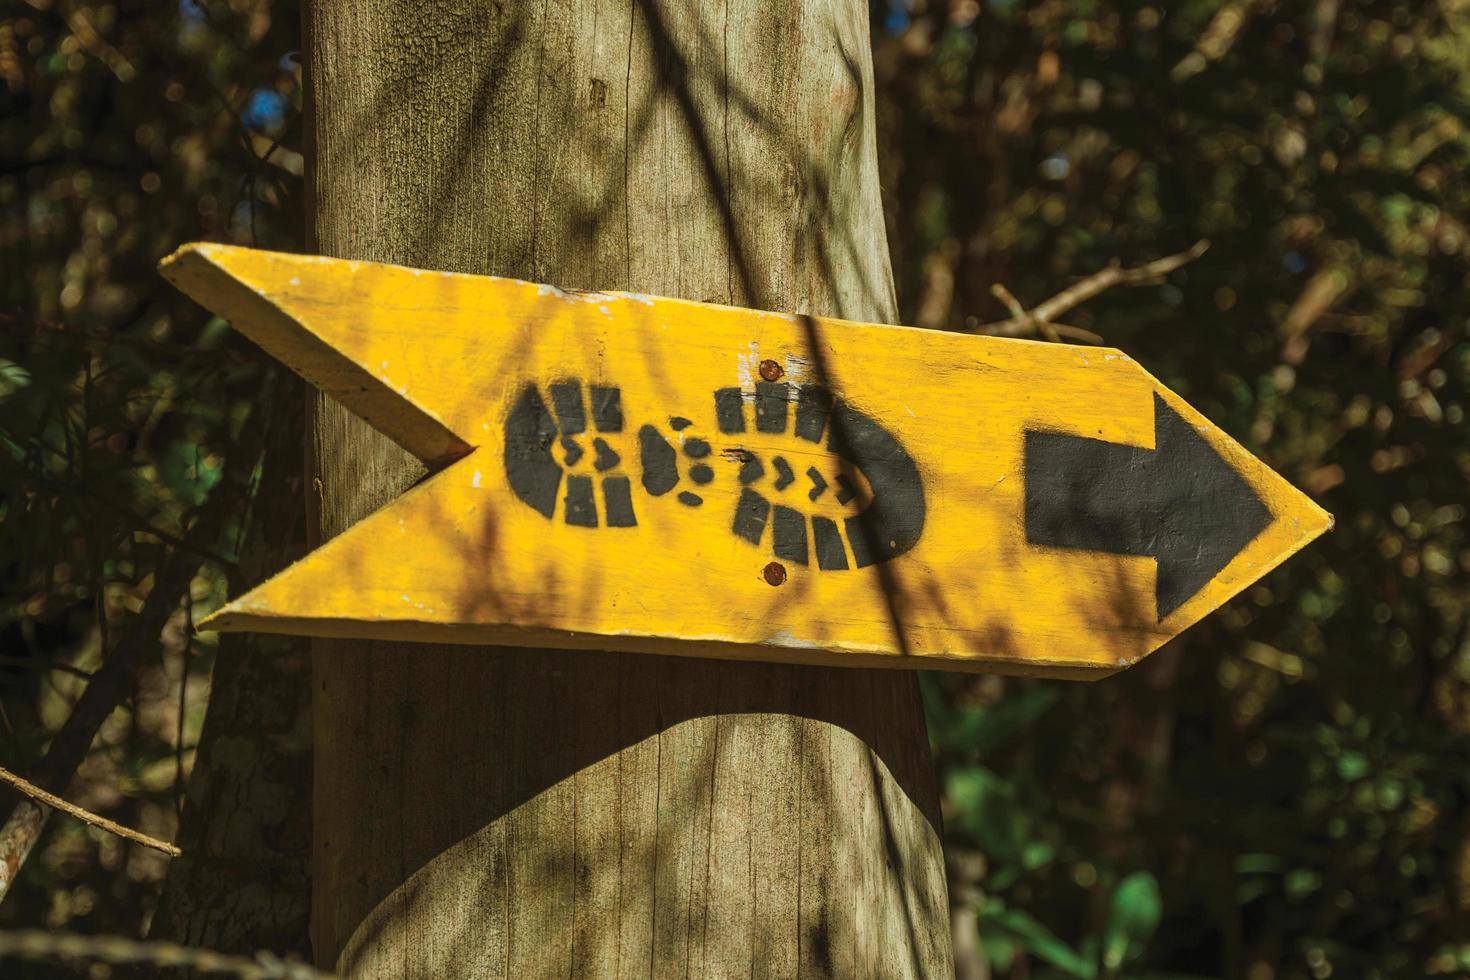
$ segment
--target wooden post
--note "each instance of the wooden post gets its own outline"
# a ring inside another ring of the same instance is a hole
[[[354,977],[719,976],[939,977],[952,973],[936,793],[913,674],[686,660],[680,658],[319,640],[315,667],[315,825],[312,934],[317,959]],[[306,4],[310,244],[326,255],[889,322],[896,316],[877,181],[867,8],[860,0],[726,0],[722,3],[472,0],[319,0]],[[317,401],[310,426],[313,516],[323,539],[338,533],[423,475],[419,463],[331,402]]]

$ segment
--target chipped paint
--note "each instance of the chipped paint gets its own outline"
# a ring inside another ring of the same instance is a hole
[[[820,645],[809,640],[798,637],[789,629],[782,629],[764,642],[768,645],[794,649],[821,649]]]

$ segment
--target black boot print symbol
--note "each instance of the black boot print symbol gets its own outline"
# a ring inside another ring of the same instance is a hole
[[[549,519],[554,515],[565,466],[566,487],[562,502],[563,521],[572,526],[599,527],[599,514],[594,485],[601,480],[603,525],[610,527],[636,527],[629,477],[616,472],[622,458],[604,436],[619,434],[624,430],[620,388],[594,385],[585,387],[575,379],[552,383],[549,388],[557,416],[554,421],[536,385],[528,383],[516,400],[506,422],[504,460],[508,482],[516,496]],[[587,402],[597,435],[591,438],[592,458],[587,457]],[[562,452],[562,464],[557,462],[554,448]]]
[[[911,549],[921,537],[925,519],[925,501],[919,469],[899,441],[876,422],[818,384],[794,385],[784,382],[756,382],[753,415],[756,433],[790,433],[799,441],[821,444],[825,432],[827,451],[843,464],[830,482],[816,464],[804,467],[806,483],[801,494],[810,505],[818,503],[835,483],[835,503],[846,506],[857,497],[856,473],[867,481],[871,498],[861,512],[837,519],[819,513],[808,516],[788,503],[772,502],[800,479],[785,455],[772,455],[770,491],[762,492],[761,481],[769,474],[759,454],[748,450],[741,452],[738,478],[743,486],[732,524],[732,533],[759,546],[769,524],[775,558],[806,565],[814,549],[818,567],[827,571],[849,569],[845,539],[858,568],[895,558]],[[746,432],[746,400],[740,388],[727,388],[715,392],[716,416],[722,433],[734,437]],[[810,447],[798,451],[810,456]]]
[[[925,500],[919,470],[900,442],[878,423],[819,385],[757,382],[752,397],[737,387],[714,392],[715,421],[725,447],[720,453],[741,489],[730,527],[735,535],[759,547],[769,526],[773,556],[792,563],[809,564],[813,550],[819,569],[836,570],[867,566],[902,555],[918,543],[925,521]],[[569,379],[549,385],[555,420],[536,386],[528,383],[514,402],[506,423],[505,463],[508,480],[515,495],[550,520],[554,517],[563,474],[562,520],[573,526],[600,527],[594,482],[601,479],[603,527],[636,527],[629,478],[617,472],[622,456],[604,436],[623,433],[621,396],[618,387],[586,386]],[[669,437],[651,423],[639,427],[637,444],[643,490],[651,497],[663,497],[681,486],[681,453],[686,459],[688,485],[674,498],[687,507],[699,508],[706,502],[698,490],[714,481],[719,463],[710,440],[693,434],[694,422],[680,415],[668,418]],[[586,438],[588,402],[595,431],[588,475]],[[790,450],[771,450],[786,439]],[[747,429],[747,415],[753,415],[754,431]]]

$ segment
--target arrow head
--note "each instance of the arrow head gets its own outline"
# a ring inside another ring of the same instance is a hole
[[[1243,477],[1185,420],[1155,392],[1156,453],[1151,463],[1147,491],[1156,523],[1155,540],[1149,549],[1157,559],[1156,596],[1158,619],[1164,619],[1214,578],[1233,558],[1271,524],[1274,516]]]

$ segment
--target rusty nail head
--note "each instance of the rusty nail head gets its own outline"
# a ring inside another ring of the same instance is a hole
[[[782,367],[773,360],[767,359],[762,361],[759,366],[759,372],[762,378],[769,382],[776,382],[784,373]]]
[[[772,561],[767,564],[763,570],[763,576],[766,582],[773,587],[782,585],[786,581],[787,574],[783,565],[778,562]]]

